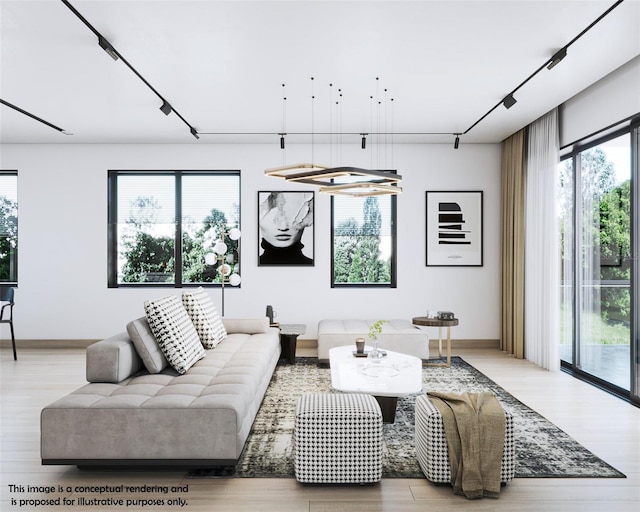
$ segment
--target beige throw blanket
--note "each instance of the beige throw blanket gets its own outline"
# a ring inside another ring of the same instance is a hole
[[[451,475],[451,482],[455,493],[466,496],[469,500],[484,497],[499,497],[501,465],[504,443],[505,418],[503,408],[491,392],[454,394],[433,392],[427,394],[442,416],[447,441]]]

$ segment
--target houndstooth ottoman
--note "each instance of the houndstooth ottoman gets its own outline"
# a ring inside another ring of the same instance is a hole
[[[421,395],[416,398],[415,407],[415,445],[417,458],[420,466],[427,479],[435,483],[451,483],[451,477],[447,444],[444,427],[440,413],[436,407],[429,399],[427,395]],[[507,483],[513,479],[515,471],[515,443],[512,413],[505,410],[505,435],[501,469],[501,483]]]
[[[381,410],[375,398],[368,394],[307,394],[300,397],[297,403],[294,432],[294,464],[296,479],[303,483],[370,483],[380,481],[382,473],[382,446],[383,424]]]

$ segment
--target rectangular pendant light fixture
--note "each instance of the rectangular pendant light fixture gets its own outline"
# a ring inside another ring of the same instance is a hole
[[[359,180],[352,183],[389,184],[398,183],[402,180],[402,176],[388,172],[364,169],[352,167],[334,167],[291,175],[287,177],[287,181],[291,181],[320,186],[331,186],[331,180],[338,178],[356,178]]]
[[[267,169],[264,172],[266,176],[282,178],[289,180],[290,176],[297,175],[304,172],[324,170],[326,167],[310,163],[301,163],[303,164],[298,164]]]
[[[400,194],[403,190],[402,188],[396,185],[388,184],[378,184],[367,182],[361,182],[357,183],[338,184],[322,187],[319,188],[319,192],[334,195],[340,195],[354,197],[364,197],[382,195],[395,195]]]

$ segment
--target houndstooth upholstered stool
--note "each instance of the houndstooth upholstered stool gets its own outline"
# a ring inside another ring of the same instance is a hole
[[[439,410],[429,399],[427,395],[421,395],[416,398],[415,407],[415,443],[416,453],[420,467],[428,480],[435,483],[451,483],[451,475],[449,461],[447,441],[445,435],[444,425]],[[515,443],[512,413],[505,410],[505,435],[500,477],[501,483],[507,483],[513,479],[515,471]]]
[[[307,394],[300,397],[297,403],[294,432],[294,464],[296,479],[303,483],[372,483],[380,480],[382,473],[382,447],[383,423],[381,410],[375,398],[368,394]]]

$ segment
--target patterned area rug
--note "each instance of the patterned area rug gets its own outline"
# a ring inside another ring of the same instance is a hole
[[[423,391],[468,392],[492,391],[504,407],[512,413],[514,420],[517,462],[515,476],[520,478],[603,477],[625,478],[623,474],[597,457],[543,417],[519,401],[479,371],[458,357],[452,357],[452,368],[428,367],[423,369]],[[318,367],[316,358],[297,358],[295,366],[282,364],[277,367],[253,426],[240,460],[236,466],[194,471],[188,474],[190,478],[240,477],[294,477],[292,442],[296,402],[302,393],[332,393],[329,367]],[[383,478],[423,478],[414,450],[414,406],[416,394],[399,399],[395,423],[384,426]]]

